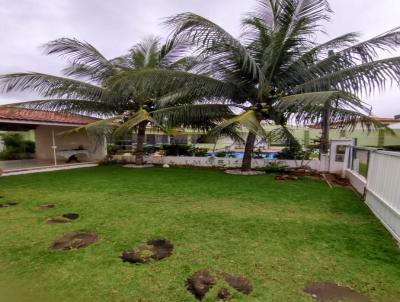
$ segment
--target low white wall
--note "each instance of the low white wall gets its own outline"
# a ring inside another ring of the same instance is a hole
[[[400,175],[400,153],[396,152],[379,151],[375,151],[370,153],[368,172],[366,194],[366,202],[371,209],[398,241],[400,242]]]
[[[362,195],[364,195],[365,190],[367,182],[366,178],[360,174],[356,172],[349,169],[347,169],[345,175],[346,178],[348,179],[355,190]]]
[[[236,158],[228,158],[206,157],[175,156],[145,156],[145,162],[153,164],[161,164],[194,166],[203,167],[218,167],[235,168],[240,167],[242,163],[242,159]],[[303,164],[315,170],[320,170],[320,162],[318,159],[306,160],[302,162],[301,160],[279,160],[257,159],[252,159],[252,168],[265,167],[271,163],[280,162],[283,164],[293,168],[295,167],[299,167]],[[135,157],[130,155],[125,156],[119,155],[114,158],[121,160],[123,159],[129,162],[133,162]]]

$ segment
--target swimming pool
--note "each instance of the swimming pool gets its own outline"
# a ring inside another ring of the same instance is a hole
[[[264,152],[260,153],[261,156],[266,159],[276,159],[278,152]],[[235,156],[235,158],[243,158],[244,154],[244,152],[233,152],[229,154],[231,154]],[[208,155],[212,156],[216,156],[215,155],[220,152],[213,152]]]

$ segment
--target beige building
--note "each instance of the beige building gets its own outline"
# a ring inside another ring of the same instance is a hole
[[[39,160],[57,160],[59,163],[68,162],[72,160],[87,161],[93,161],[103,159],[106,154],[106,145],[104,141],[99,141],[89,137],[83,132],[64,135],[59,135],[63,132],[97,121],[97,119],[85,116],[38,110],[9,107],[0,107],[0,130],[5,131],[26,131],[33,130],[35,139],[35,153],[34,157]]]

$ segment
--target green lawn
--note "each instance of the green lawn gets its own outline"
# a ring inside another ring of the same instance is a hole
[[[186,278],[196,271],[205,268],[249,277],[255,289],[249,297],[235,291],[233,301],[288,302],[314,301],[302,291],[306,283],[314,281],[330,281],[350,287],[366,295],[373,301],[400,301],[400,252],[395,242],[352,190],[339,188],[331,189],[323,182],[316,180],[277,182],[272,175],[250,176],[234,176],[211,170],[177,168],[131,169],[116,167],[100,167],[83,169],[0,178],[0,195],[6,196],[1,201],[19,201],[18,206],[0,209],[0,301],[7,301],[7,292],[17,292],[28,301],[130,301],[153,302],[197,301],[184,287]],[[153,238],[166,238],[174,243],[175,249],[172,256],[161,261],[144,265],[134,265],[122,262],[119,257],[123,251]],[[85,231],[98,232],[102,241],[83,249],[70,251],[54,251],[47,249],[53,240],[68,232]],[[70,212],[80,213],[81,217],[69,224],[49,225],[44,223],[45,219]],[[57,208],[39,211],[34,206],[47,203],[57,203]],[[215,287],[203,301],[215,301]]]

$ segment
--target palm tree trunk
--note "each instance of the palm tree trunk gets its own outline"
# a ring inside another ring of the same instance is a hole
[[[243,171],[247,171],[251,170],[251,164],[253,152],[254,147],[256,139],[256,135],[254,133],[250,132],[249,132],[247,137],[246,142],[244,153],[243,161],[242,162],[242,166],[241,170]]]
[[[146,128],[148,123],[147,121],[143,121],[138,125],[137,136],[137,143],[135,153],[135,164],[138,165],[143,165],[144,163],[144,157],[143,159],[144,153],[144,147]]]
[[[323,116],[322,125],[322,130],[320,146],[320,154],[327,154],[329,151],[329,141],[330,121],[330,112],[329,108],[326,108],[326,109]]]

